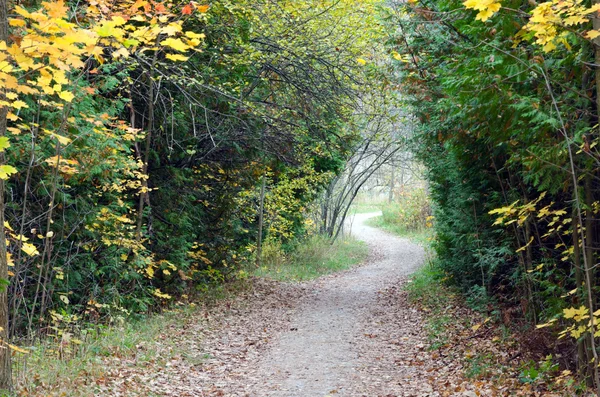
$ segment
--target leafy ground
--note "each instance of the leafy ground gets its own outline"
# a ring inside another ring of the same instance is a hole
[[[439,385],[443,395],[452,395],[453,390],[464,389],[474,386],[474,396],[566,396],[585,395],[585,391],[579,389],[568,371],[561,371],[556,363],[556,358],[541,355],[532,343],[532,331],[516,333],[508,312],[502,317],[500,311],[483,314],[476,301],[467,301],[459,294],[445,284],[444,276],[430,264],[421,269],[409,280],[404,291],[407,303],[418,311],[426,338],[426,346],[431,358],[438,361],[434,370],[442,380],[451,372],[459,375],[450,377],[455,380]],[[475,306],[476,310],[468,306]]]

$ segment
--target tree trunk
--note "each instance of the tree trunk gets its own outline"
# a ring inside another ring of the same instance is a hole
[[[265,194],[266,176],[263,174],[261,185],[260,197],[259,212],[259,219],[258,230],[257,243],[256,266],[258,267],[261,265],[262,247],[263,223],[264,221],[264,202]]]
[[[144,153],[140,153],[140,158],[143,162],[142,169],[142,174],[146,176],[146,178],[142,180],[142,190],[139,196],[136,231],[136,239],[141,241],[142,233],[144,205],[146,204],[150,205],[148,178],[149,159],[152,142],[153,127],[155,114],[154,105],[154,98],[155,94],[154,89],[154,67],[157,61],[158,51],[155,51],[154,57],[150,69],[146,74],[148,81],[148,92],[147,96],[148,104],[148,118],[146,126],[146,135]],[[135,114],[131,115],[134,119]]]
[[[396,166],[392,165],[391,170],[391,174],[388,201],[391,204],[393,202],[394,198],[394,191],[395,185],[394,187],[395,179],[395,167]]]
[[[572,222],[572,226],[574,254],[574,262],[576,282],[577,289],[578,288],[582,287],[584,278],[582,270],[581,251],[581,246],[579,236],[579,225],[576,211],[573,211]],[[589,355],[586,347],[587,343],[586,340],[577,340],[577,372],[581,379],[588,377],[589,362],[591,358],[587,356]],[[577,296],[578,301],[582,299],[584,294],[580,292]],[[574,302],[574,305],[578,305],[578,302]]]
[[[8,302],[8,289],[7,285],[3,285],[0,289],[0,338],[2,341],[0,348],[0,390],[12,390],[12,377],[11,354],[8,344],[9,317]],[[8,282],[8,273],[7,252],[5,228],[4,224],[5,220],[5,199],[4,195],[5,185],[4,180],[0,180],[0,280],[4,282]],[[8,33],[7,0],[0,0],[0,41],[8,42]],[[5,106],[0,109],[0,137],[6,136],[8,110]],[[0,153],[0,164],[5,165],[5,160],[4,153]],[[4,97],[4,93],[0,93],[0,97]]]

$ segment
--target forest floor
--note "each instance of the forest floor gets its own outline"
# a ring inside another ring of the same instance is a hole
[[[101,366],[87,369],[61,382],[61,388],[51,387],[40,381],[21,395],[112,396],[253,396],[310,397],[365,396],[400,397],[451,396],[458,397],[495,396],[560,396],[564,394],[541,391],[538,384],[519,381],[515,369],[498,371],[503,362],[509,363],[519,352],[498,344],[499,338],[483,317],[444,301],[439,316],[431,316],[431,307],[409,301],[405,286],[412,281],[407,277],[425,262],[424,247],[365,225],[365,220],[378,214],[357,214],[351,229],[356,238],[367,242],[370,253],[365,263],[352,269],[300,283],[288,283],[256,278],[229,298],[198,309],[161,329],[149,340],[140,340],[129,352],[113,351],[100,358]],[[432,343],[438,343],[438,347],[432,350]]]

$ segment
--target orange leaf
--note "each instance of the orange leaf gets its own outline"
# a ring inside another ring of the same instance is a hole
[[[206,13],[210,7],[209,5],[201,5],[197,7],[197,10],[201,13]]]
[[[182,14],[187,15],[191,15],[193,11],[193,8],[191,4],[188,4],[182,8]]]

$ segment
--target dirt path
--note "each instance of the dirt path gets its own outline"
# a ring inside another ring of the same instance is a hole
[[[360,395],[372,389],[373,372],[367,371],[373,362],[364,362],[369,353],[381,353],[381,350],[365,352],[365,339],[373,339],[377,336],[368,332],[368,328],[377,324],[379,319],[372,315],[377,308],[379,294],[387,288],[397,286],[401,278],[415,270],[423,261],[424,253],[421,247],[368,226],[363,222],[378,214],[362,214],[356,216],[352,229],[354,235],[359,239],[368,242],[370,254],[366,264],[352,270],[318,280],[308,286],[309,294],[290,321],[290,329],[280,335],[257,364],[258,372],[264,374],[263,380],[250,390],[250,395],[261,396],[293,396]],[[389,373],[386,377],[390,378],[395,374]],[[386,379],[378,379],[379,384]]]
[[[363,224],[367,219],[378,214],[357,215],[352,229],[355,236],[369,244],[370,254],[365,263],[350,270],[330,275],[305,283],[283,283],[261,279],[255,279],[248,290],[236,292],[231,300],[220,301],[217,305],[201,309],[194,315],[167,329],[155,340],[150,340],[138,345],[138,355],[129,358],[113,356],[103,359],[107,371],[96,382],[96,395],[111,396],[143,396],[196,397],[215,396],[264,397],[270,396],[285,397],[363,396],[401,397],[450,396],[438,392],[439,376],[457,372],[453,364],[441,364],[426,351],[426,337],[421,316],[407,301],[402,286],[406,279],[424,260],[424,250],[419,246]],[[159,360],[140,361],[147,349],[158,351]]]

